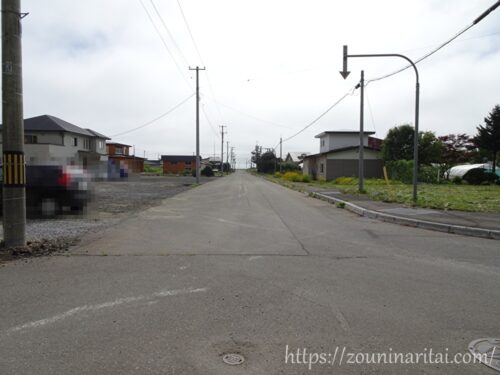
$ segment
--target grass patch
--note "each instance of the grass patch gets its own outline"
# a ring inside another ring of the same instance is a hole
[[[163,168],[160,166],[153,166],[144,164],[144,173],[152,174],[157,175],[163,175]]]
[[[443,184],[418,184],[418,201],[416,206],[427,208],[476,212],[500,212],[500,186],[492,185],[483,186],[465,185]],[[379,184],[377,180],[370,183],[368,179],[364,186],[368,197],[372,199],[387,202],[394,202],[409,205],[413,205],[412,194],[413,186],[409,184],[393,183],[390,185]],[[346,194],[359,194],[357,190],[357,185],[349,185],[331,184],[331,186]]]

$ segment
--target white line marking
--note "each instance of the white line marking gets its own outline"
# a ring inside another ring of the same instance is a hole
[[[86,305],[74,308],[52,317],[30,322],[10,328],[4,334],[8,334],[17,332],[32,328],[35,328],[54,323],[84,312],[95,312],[100,310],[130,303],[162,297],[174,296],[184,294],[206,292],[208,288],[199,288],[195,289],[189,288],[188,289],[164,290],[148,295],[120,298],[116,300],[94,305]]]
[[[250,261],[251,261],[262,258],[262,256],[252,256],[247,259]]]

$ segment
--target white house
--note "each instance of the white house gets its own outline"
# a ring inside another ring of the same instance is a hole
[[[317,179],[330,180],[340,177],[358,177],[358,170],[360,133],[356,131],[327,131],[314,136],[320,140],[320,153],[305,156],[303,160],[303,173]],[[381,140],[371,136],[376,132],[364,132],[363,142],[364,146],[364,176],[370,178],[381,178],[383,175],[383,163],[381,155]]]

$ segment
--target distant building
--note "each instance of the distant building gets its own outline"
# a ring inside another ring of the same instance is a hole
[[[356,131],[326,131],[314,137],[320,139],[320,152],[317,154],[305,156],[303,160],[303,173],[308,175],[315,179],[332,180],[339,177],[358,177],[359,153],[360,133]],[[383,178],[383,162],[381,154],[381,140],[370,136],[375,132],[364,132],[364,176],[370,178]]]
[[[186,172],[190,172],[196,168],[196,156],[192,155],[162,155],[161,158],[163,166],[163,174],[171,173],[176,174],[181,174]]]
[[[93,130],[80,127],[53,116],[47,115],[24,119],[24,145],[25,159],[27,164],[37,164],[54,163],[66,165],[74,164],[81,165],[86,168],[96,166],[107,162],[106,148],[105,143],[110,138]],[[0,135],[0,158],[3,144],[1,134]],[[2,126],[0,124],[0,134],[2,130]]]
[[[302,164],[304,157],[310,154],[309,152],[288,152],[286,156],[284,161],[288,163]]]
[[[130,155],[130,145],[120,143],[112,142],[108,142],[106,145],[107,153],[111,164],[116,168],[127,171],[127,173],[140,173],[144,172],[144,158],[138,157],[134,155]]]

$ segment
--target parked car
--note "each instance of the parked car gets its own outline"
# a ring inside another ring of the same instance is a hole
[[[73,213],[82,211],[85,207],[90,198],[90,178],[86,171],[79,167],[73,166],[43,165],[26,165],[26,203],[27,213],[30,215],[54,216],[63,213]],[[3,196],[3,167],[0,170],[0,182],[1,180],[0,198]],[[4,202],[0,199],[0,207]]]

